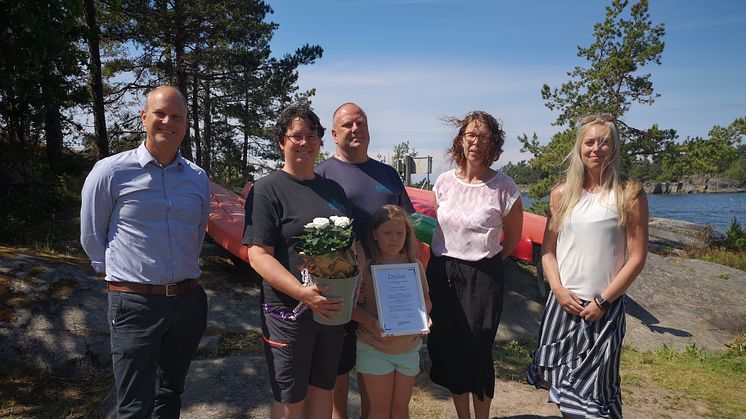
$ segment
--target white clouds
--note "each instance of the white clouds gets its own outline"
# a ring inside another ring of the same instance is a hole
[[[527,158],[518,154],[519,145],[516,136],[523,132],[537,132],[542,139],[547,139],[555,129],[550,125],[553,118],[540,101],[539,89],[544,82],[551,82],[552,74],[564,74],[555,68],[495,66],[449,63],[438,60],[402,59],[398,57],[383,57],[321,63],[301,70],[300,85],[303,89],[316,88],[317,95],[312,99],[314,107],[326,125],[331,125],[331,114],[336,107],[347,101],[356,102],[364,108],[369,117],[372,142],[371,148],[391,151],[394,145],[407,140],[416,150],[445,150],[455,130],[440,119],[444,116],[461,116],[472,110],[482,109],[501,119],[505,127],[507,138],[502,164]],[[334,149],[333,141],[328,140],[326,150]]]

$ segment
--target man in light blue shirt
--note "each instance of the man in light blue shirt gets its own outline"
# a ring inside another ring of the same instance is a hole
[[[109,307],[108,312],[113,367],[117,392],[117,414],[118,418],[178,417],[188,369],[206,326],[207,298],[197,279],[201,273],[198,261],[210,209],[210,188],[206,172],[180,155],[178,150],[187,130],[187,105],[181,93],[172,86],[160,86],[149,92],[141,117],[146,133],[146,140],[137,148],[98,161],[86,179],[82,192],[81,223],[81,243],[97,272],[104,275],[107,282]]]

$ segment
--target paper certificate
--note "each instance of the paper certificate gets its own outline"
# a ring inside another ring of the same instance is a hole
[[[419,267],[418,263],[405,263],[401,264],[371,265],[371,269],[373,286],[374,286],[380,327],[384,330],[383,336],[393,336],[425,333],[429,331],[427,318],[427,314]]]

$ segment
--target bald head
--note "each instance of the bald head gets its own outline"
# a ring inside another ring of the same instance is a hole
[[[342,109],[355,110],[359,111],[366,119],[367,121],[367,116],[360,106],[359,107],[356,103],[350,102],[346,102],[338,107],[334,112],[333,115],[333,121],[336,119],[337,115]]]
[[[347,102],[336,109],[333,115],[333,121],[332,136],[337,147],[335,154],[336,157],[344,161],[355,164],[364,163],[368,158],[367,154],[370,139],[369,136],[367,116],[363,110],[355,103]]]
[[[152,90],[148,93],[145,106],[141,113],[141,120],[146,132],[146,138],[145,145],[151,155],[157,159],[159,163],[166,165],[171,163],[175,158],[179,147],[185,136],[187,129],[187,106],[183,95],[175,88],[171,86],[161,86]]]
[[[176,87],[168,85],[164,85],[153,88],[149,91],[146,96],[146,101],[144,106],[144,110],[147,111],[155,96],[159,94],[164,93],[168,95],[175,95],[179,99],[181,103],[184,107],[184,111],[186,114],[188,107],[185,97],[183,95]]]

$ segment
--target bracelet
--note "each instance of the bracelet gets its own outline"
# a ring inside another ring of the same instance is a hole
[[[593,299],[594,303],[603,311],[606,312],[611,307],[611,303],[610,302],[599,295],[600,296],[595,296]]]

